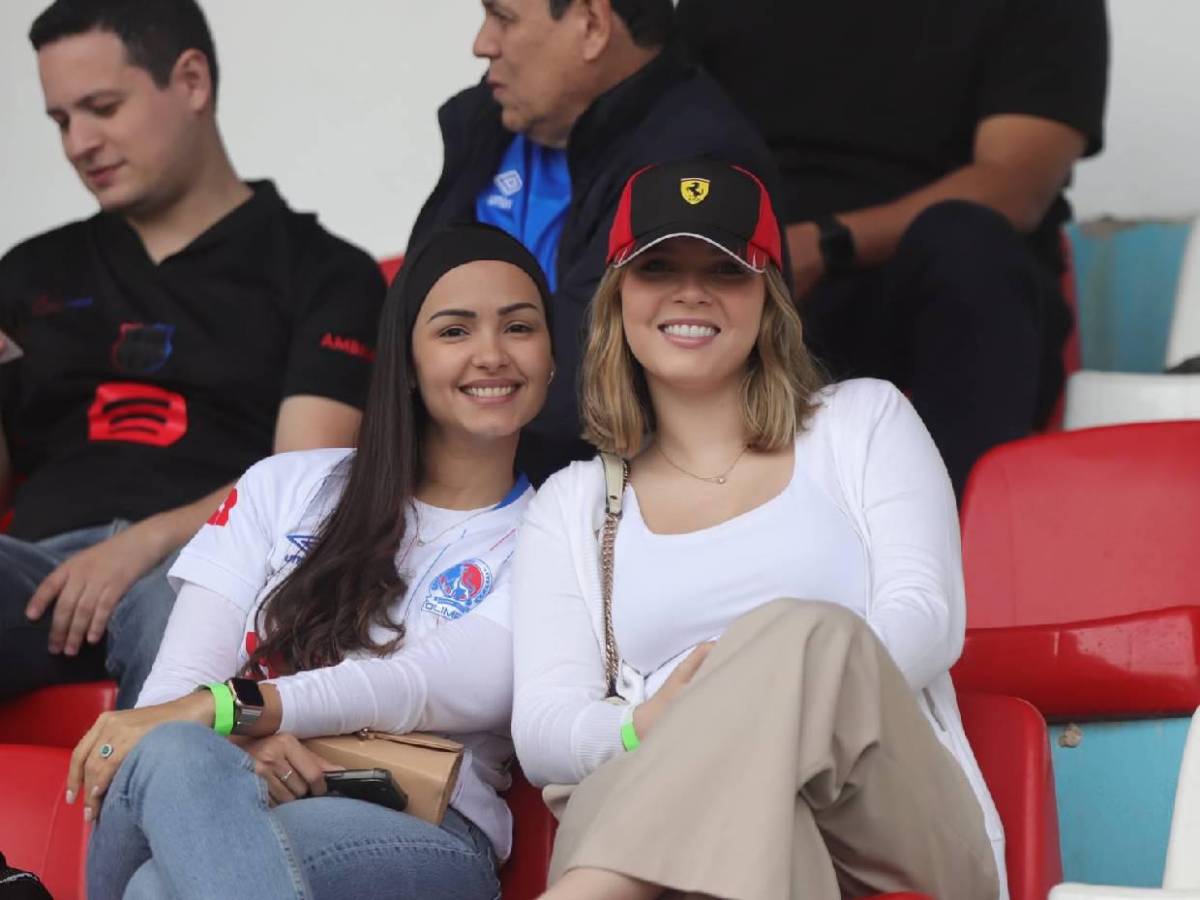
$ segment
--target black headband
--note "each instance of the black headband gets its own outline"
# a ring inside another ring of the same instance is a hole
[[[479,223],[465,223],[449,226],[436,232],[407,258],[391,289],[402,306],[406,336],[411,337],[419,311],[431,289],[441,277],[454,268],[475,261],[490,260],[506,262],[524,271],[535,283],[541,298],[548,331],[552,336],[550,291],[544,274],[536,258],[517,240],[499,228]]]

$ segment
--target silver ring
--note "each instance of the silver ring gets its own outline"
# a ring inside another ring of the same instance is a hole
[[[114,754],[114,747],[109,743],[105,743],[98,749],[98,755],[103,759],[108,759]]]
[[[294,773],[294,769],[290,769],[284,774],[278,777],[281,783],[285,783]]]

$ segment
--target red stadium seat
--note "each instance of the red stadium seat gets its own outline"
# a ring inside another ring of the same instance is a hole
[[[1053,776],[1045,724],[1039,713],[1029,704],[1017,698],[967,693],[959,701],[967,734],[997,805],[1007,836],[1007,868],[1012,900],[1044,900],[1051,887],[1062,880]],[[503,900],[530,900],[544,891],[556,824],[537,792],[518,771],[507,798],[515,820],[513,854],[501,874]],[[926,895],[904,893],[879,895],[877,900],[919,900]]]
[[[385,279],[389,286],[403,265],[404,257],[403,255],[387,258],[379,261],[379,267]]]
[[[1013,697],[982,694],[960,694],[959,705],[966,733],[997,807],[1006,835],[1006,864],[1011,900],[1044,900],[1052,886],[1062,881],[1062,871],[1054,777],[1046,726],[1042,716],[1031,704]]]
[[[115,708],[116,686],[113,682],[93,682],[45,688],[0,704],[0,744],[28,744],[73,749],[101,713]]]
[[[87,828],[82,817],[82,806],[66,806],[65,790],[69,751],[52,747],[1,745],[0,751],[0,849],[11,866],[36,873],[56,900],[83,900],[85,893],[85,871]]]
[[[541,791],[530,785],[518,767],[514,766],[512,786],[505,797],[514,817],[513,852],[501,871],[502,897],[506,900],[522,900],[539,896],[544,891],[557,823],[542,801]]]
[[[968,603],[968,637],[954,675],[960,689],[992,691],[1027,697],[1047,715],[1145,716],[1169,713],[1190,714],[1200,702],[1200,620],[1194,555],[1200,541],[1200,421],[1124,425],[1039,436],[997,447],[979,460],[968,482],[962,510],[964,570]]]

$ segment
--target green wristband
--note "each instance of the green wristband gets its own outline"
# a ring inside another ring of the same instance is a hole
[[[640,740],[636,732],[633,722],[630,721],[621,726],[621,737],[624,748],[627,752],[631,752],[637,749],[640,745]]]
[[[234,723],[234,714],[235,710],[233,692],[226,683],[211,683],[206,686],[213,696],[215,705],[213,729],[216,733],[222,736],[228,736],[232,734]]]

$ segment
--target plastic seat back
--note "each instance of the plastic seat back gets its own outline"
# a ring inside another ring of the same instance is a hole
[[[1006,866],[1012,900],[1044,900],[1052,886],[1063,880],[1053,771],[1045,721],[1031,704],[1017,698],[983,694],[961,694],[959,704],[965,730],[999,813],[1006,834]]]
[[[379,266],[386,282],[390,286],[403,265],[404,255],[393,256],[379,261]]]
[[[80,805],[67,806],[65,802],[66,779],[70,752],[59,748],[0,744],[0,846],[11,866],[37,873],[55,900],[82,900],[85,892],[84,864],[86,857],[87,832]]]
[[[557,823],[543,802],[541,791],[529,784],[520,769],[514,765],[512,786],[505,796],[514,818],[513,852],[501,871],[502,897],[506,900],[531,900],[545,891],[549,865]]]
[[[106,681],[56,686],[42,689],[0,704],[0,744],[30,744],[73,749],[101,713],[115,709],[116,683]]]
[[[968,482],[962,513],[963,551],[969,627],[1032,625],[1098,618],[1197,603],[1199,596],[1194,559],[1200,543],[1200,422],[1162,422],[1108,427],[1038,436],[996,447],[978,462]]]

